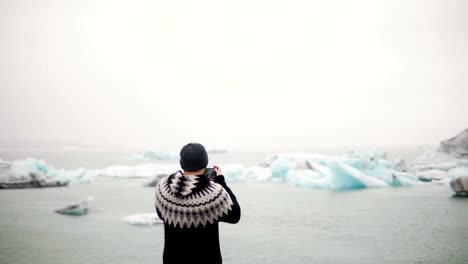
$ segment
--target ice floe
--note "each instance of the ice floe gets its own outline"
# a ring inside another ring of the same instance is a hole
[[[128,216],[123,218],[122,220],[126,222],[130,225],[141,226],[146,226],[150,225],[163,224],[163,222],[158,216],[156,213],[144,213],[140,214],[137,214]]]
[[[94,198],[93,196],[90,196],[85,199],[80,200],[73,203],[65,207],[55,210],[55,212],[61,214],[78,216],[87,214],[89,210],[89,202],[90,202],[95,199]]]

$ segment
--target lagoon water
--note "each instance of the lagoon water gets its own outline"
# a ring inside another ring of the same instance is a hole
[[[303,189],[277,183],[239,182],[230,184],[242,206],[242,219],[238,225],[220,224],[220,237],[224,263],[458,263],[468,263],[468,199],[454,198],[449,187],[444,185],[408,188],[381,188],[339,192],[325,190]],[[163,225],[141,227],[131,226],[121,220],[125,216],[139,213],[154,212],[154,188],[143,186],[145,179],[119,179],[98,177],[91,184],[76,184],[63,188],[11,190],[0,190],[0,263],[162,263],[163,235]],[[69,202],[84,198],[90,195],[95,197],[88,215],[76,217],[55,214],[52,210],[65,206]],[[233,157],[225,156],[220,158],[230,161]],[[60,166],[60,162],[49,162],[53,165]]]

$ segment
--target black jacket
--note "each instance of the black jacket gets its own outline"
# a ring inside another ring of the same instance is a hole
[[[156,211],[160,218],[164,221],[165,239],[163,258],[163,264],[197,263],[218,264],[222,262],[219,240],[218,223],[223,222],[235,224],[240,220],[241,212],[237,199],[226,183],[223,175],[216,177],[213,184],[205,175],[193,176],[184,176],[180,171],[162,180],[156,189]]]

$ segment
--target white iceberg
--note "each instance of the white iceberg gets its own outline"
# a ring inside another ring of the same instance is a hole
[[[163,224],[163,222],[158,216],[156,213],[144,213],[140,214],[137,214],[128,216],[123,218],[122,220],[126,222],[130,225],[141,226],[146,226],[150,225]]]
[[[253,180],[260,181],[262,182],[271,180],[272,176],[271,168],[269,167],[255,166],[247,168],[242,172],[242,176],[238,178],[244,180]],[[229,174],[228,177],[226,177],[230,180]]]
[[[468,177],[468,167],[460,167],[453,169],[448,172],[450,179],[456,179],[462,177]]]
[[[420,180],[425,181],[433,181],[433,180],[447,183],[450,179],[455,180],[454,175],[468,176],[464,171],[468,170],[468,128],[455,137],[441,142],[439,148],[430,149],[410,162],[408,171],[415,173]]]
[[[47,184],[52,183],[64,183],[69,181],[74,182],[86,183],[91,181],[95,177],[100,176],[104,177],[127,178],[153,178],[161,174],[171,174],[179,169],[179,165],[159,164],[146,163],[138,165],[130,166],[117,165],[111,166],[101,169],[87,170],[83,168],[72,170],[57,169],[47,164],[44,160],[38,159],[29,158],[22,160],[17,160],[9,162],[5,161],[1,161],[0,176],[0,183],[7,183],[23,181],[42,180]]]
[[[244,174],[245,168],[243,165],[239,164],[228,164],[226,165],[221,167],[222,170],[225,177],[231,181],[238,181],[245,180]]]
[[[134,153],[130,155],[126,158],[127,160],[138,161],[160,160],[175,160],[179,159],[179,153],[155,149],[149,149],[151,150],[146,150],[142,152],[138,153]]]
[[[47,164],[44,160],[40,159],[27,158],[22,160],[15,160],[10,162],[2,161],[2,164],[9,164],[9,166],[4,165],[0,170],[0,181],[5,183],[23,181],[44,180],[47,186],[54,182],[59,186],[65,185],[67,181],[78,182],[88,181],[85,177],[86,171],[82,168],[75,170],[62,170],[64,169],[57,170]]]

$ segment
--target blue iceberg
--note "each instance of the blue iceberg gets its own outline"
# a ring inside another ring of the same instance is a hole
[[[229,179],[233,178],[236,180],[255,180],[262,181],[283,182],[297,187],[341,190],[383,187],[418,186],[424,184],[412,173],[399,170],[403,163],[401,159],[391,160],[386,157],[386,154],[375,150],[370,151],[356,152],[349,152],[344,155],[329,155],[306,153],[283,153],[270,156],[261,165],[248,168],[241,173],[237,170],[235,175],[231,175],[229,172],[224,175]]]

